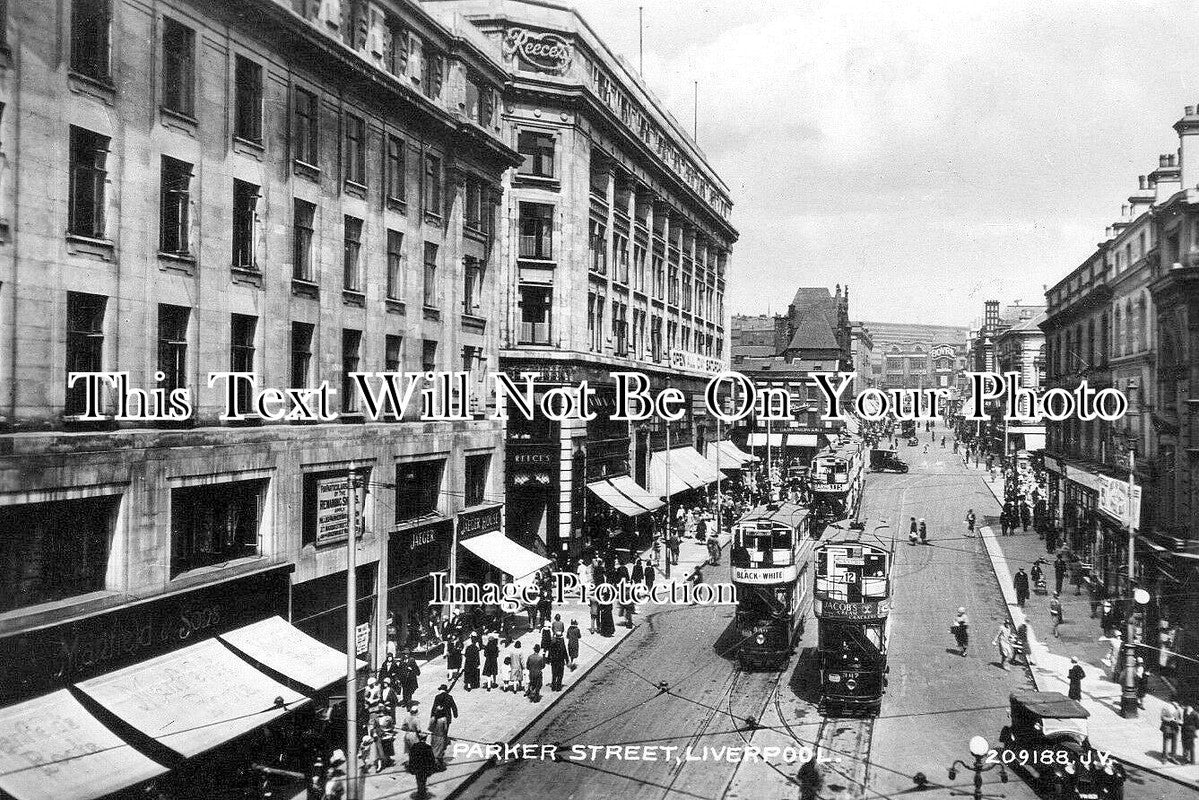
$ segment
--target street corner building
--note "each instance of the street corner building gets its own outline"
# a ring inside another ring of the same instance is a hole
[[[703,407],[703,387],[729,360],[724,299],[734,241],[729,191],[689,135],[576,13],[536,3],[286,0],[139,3],[128,0],[0,3],[0,369],[5,378],[0,427],[0,794],[68,800],[137,792],[151,779],[218,797],[265,742],[328,725],[351,643],[362,667],[376,667],[392,648],[430,657],[441,647],[430,573],[462,582],[521,578],[552,558],[567,561],[593,546],[643,547],[663,499],[704,488],[744,461]],[[473,399],[466,420],[437,421],[364,415],[351,372],[466,371]],[[597,421],[496,420],[489,372],[539,372],[538,392],[586,380],[598,390]],[[205,376],[226,371],[253,373],[260,387],[335,390],[333,423],[256,419],[248,395],[236,401],[246,420],[219,420],[226,394]],[[190,393],[192,416],[169,422],[128,421],[111,392],[94,420],[72,372],[123,372],[147,404],[173,389]],[[688,395],[686,418],[634,427],[611,419],[616,369],[645,371],[655,391],[671,384]],[[357,628],[347,631],[347,582],[352,550]],[[179,718],[195,725],[163,734]]]
[[[730,191],[694,141],[628,65],[571,9],[537,2],[437,0],[423,4],[438,19],[464,18],[500,52],[506,76],[503,115],[522,164],[505,174],[501,224],[510,234],[499,242],[504,280],[500,294],[500,369],[514,377],[538,372],[537,394],[586,381],[595,391],[595,421],[555,422],[539,414],[530,421],[511,414],[506,431],[506,532],[514,542],[566,565],[570,560],[605,547],[629,556],[649,545],[653,515],[668,497],[679,500],[718,481],[718,470],[740,466],[746,459],[722,441],[718,421],[705,409],[703,393],[710,376],[728,367],[728,328],[724,301],[737,231],[732,227]],[[689,398],[684,419],[669,423],[657,417],[636,426],[609,419],[616,406],[611,371],[642,371],[655,394],[670,384]]]
[[[469,25],[443,24],[415,3],[247,1],[139,3],[122,0],[4,3],[0,68],[0,367],[4,374],[0,476],[0,794],[65,800],[108,794],[162,775],[216,797],[256,750],[260,728],[276,719],[305,729],[345,670],[348,539],[356,538],[357,655],[377,665],[390,640],[418,653],[441,644],[430,634],[429,571],[480,573],[487,567],[455,542],[503,530],[504,428],[489,412],[483,378],[497,367],[506,305],[504,175],[521,162],[500,96],[507,80],[498,50]],[[458,422],[364,419],[349,372],[468,371],[482,402]],[[335,423],[221,422],[222,388],[206,385],[209,371],[251,371],[263,387],[335,388]],[[68,372],[121,370],[141,390],[189,389],[194,415],[173,424],[120,421],[115,397],[105,396],[100,420],[83,419],[83,393],[68,387]],[[194,721],[194,734],[159,734],[170,719]]]

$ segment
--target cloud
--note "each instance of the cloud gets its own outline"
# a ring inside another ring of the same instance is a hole
[[[981,314],[983,291],[1001,300],[1032,299],[1084,260],[1158,154],[1178,147],[1171,127],[1185,104],[1199,101],[1194,57],[1176,35],[1196,22],[1196,9],[1184,1],[1103,2],[816,0],[793,2],[716,3],[645,0],[646,80],[681,121],[691,122],[693,80],[699,80],[699,144],[733,191],[734,221],[742,235],[734,251],[729,306],[736,311],[762,311],[762,280],[785,287],[776,306],[799,285],[852,284],[851,315],[858,318],[913,319],[961,324]],[[579,10],[610,43],[636,64],[637,2],[581,0]]]

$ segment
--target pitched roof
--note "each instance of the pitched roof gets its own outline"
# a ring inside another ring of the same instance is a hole
[[[837,322],[837,311],[834,298],[825,287],[799,287],[796,292],[792,304],[794,315],[799,320],[787,349],[840,349],[835,334]]]

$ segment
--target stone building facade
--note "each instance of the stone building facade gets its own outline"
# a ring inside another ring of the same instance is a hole
[[[597,390],[597,420],[591,422],[509,421],[508,470],[509,535],[540,551],[567,561],[590,547],[612,545],[628,549],[647,533],[649,513],[665,490],[657,477],[668,450],[695,449],[701,457],[721,432],[701,402],[708,375],[728,363],[728,329],[724,303],[734,241],[729,190],[696,144],[632,70],[573,9],[522,1],[434,0],[425,4],[434,14],[462,13],[503,55],[507,84],[502,114],[524,162],[506,175],[501,244],[507,278],[497,295],[504,309],[500,367],[508,373],[539,372],[538,394],[585,380]],[[656,392],[670,384],[688,396],[687,418],[669,425],[656,418],[634,426],[609,420],[615,370],[641,371]],[[612,513],[610,483],[642,502],[641,513]],[[689,488],[677,478],[669,494]]]
[[[146,614],[157,601],[235,604],[258,575],[282,575],[273,606],[300,629],[345,650],[347,475],[359,480],[358,620],[369,625],[364,656],[380,656],[387,614],[394,613],[399,644],[419,644],[413,625],[426,608],[428,569],[458,569],[457,529],[502,525],[504,429],[474,405],[455,422],[367,418],[347,377],[350,372],[464,370],[478,383],[498,362],[502,314],[500,249],[495,246],[504,171],[519,160],[497,102],[505,74],[469,25],[454,31],[411,3],[283,0],[138,3],[127,0],[8,3],[8,47],[0,74],[3,240],[0,244],[0,369],[6,377],[0,478],[0,646],[18,648],[27,631],[100,629],[135,603]],[[248,412],[244,420],[222,421],[223,388],[208,385],[208,372],[254,372],[261,387],[312,389],[328,383],[336,422],[277,421]],[[105,391],[95,420],[84,417],[86,397],[67,383],[73,371],[121,371],[136,389],[184,390],[193,398],[193,414],[175,423],[122,420],[117,393]],[[79,666],[84,673],[113,666],[106,655]],[[17,692],[45,681],[33,672],[12,684]],[[212,634],[234,618],[212,612]]]

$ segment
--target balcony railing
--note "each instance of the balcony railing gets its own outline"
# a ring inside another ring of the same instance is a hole
[[[522,321],[520,324],[519,344],[530,345],[548,345],[551,343],[550,322],[526,322]]]

